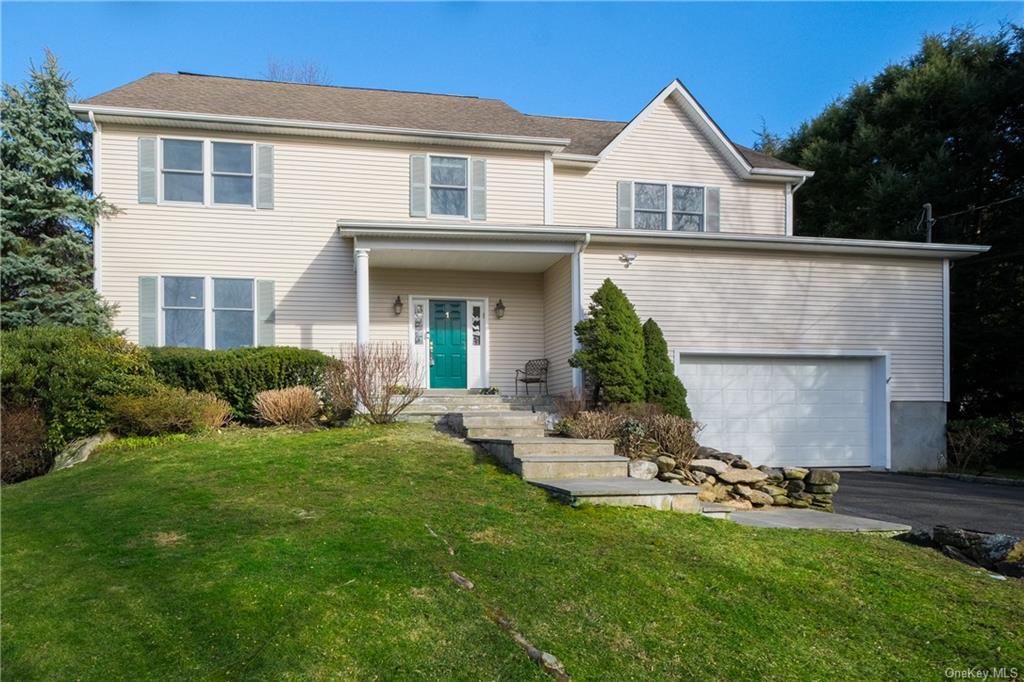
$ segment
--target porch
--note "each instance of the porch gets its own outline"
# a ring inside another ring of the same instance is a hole
[[[373,230],[344,230],[341,235],[351,241],[356,287],[356,343],[387,341],[407,343],[421,370],[423,388],[448,389],[473,389],[494,388],[507,396],[516,393],[515,373],[533,359],[544,358],[549,361],[547,392],[554,395],[572,390],[575,372],[567,365],[574,344],[573,325],[579,318],[578,274],[579,248],[575,241],[510,239],[497,234],[492,238],[465,238],[454,235],[395,235]],[[531,394],[541,390],[536,384],[530,387]],[[519,393],[525,393],[525,385],[518,385]]]

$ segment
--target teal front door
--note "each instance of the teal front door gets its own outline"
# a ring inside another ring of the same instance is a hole
[[[467,349],[465,307],[465,301],[431,300],[429,304],[431,312],[430,321],[430,349],[431,355],[430,388],[467,388]]]

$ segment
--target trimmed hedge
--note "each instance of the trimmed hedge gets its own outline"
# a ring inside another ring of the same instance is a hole
[[[255,420],[254,399],[262,391],[306,385],[321,393],[324,383],[324,373],[330,358],[319,351],[289,347],[276,346],[213,351],[190,348],[147,348],[152,366],[159,380],[168,385],[194,391],[213,394],[229,403],[235,416],[247,420]]]
[[[52,456],[70,441],[102,432],[109,426],[111,414],[108,402],[113,396],[146,394],[153,391],[157,385],[146,354],[138,346],[118,336],[106,336],[81,328],[42,326],[5,331],[0,337],[3,349],[0,376],[3,389],[3,406],[7,408],[36,406],[42,411],[46,424],[46,451]]]

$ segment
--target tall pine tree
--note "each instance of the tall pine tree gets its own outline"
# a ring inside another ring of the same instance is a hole
[[[109,331],[113,308],[102,301],[92,288],[92,227],[98,217],[117,210],[92,193],[91,135],[81,126],[68,107],[68,96],[72,83],[48,50],[42,68],[31,67],[28,81],[19,87],[4,83],[0,114],[3,129],[0,133],[0,238],[2,242],[2,261],[0,265],[0,323],[5,329],[44,324],[85,327],[100,331]]]

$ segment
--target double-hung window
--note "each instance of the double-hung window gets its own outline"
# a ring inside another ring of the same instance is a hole
[[[213,165],[212,169],[213,183],[213,203],[251,206],[253,202],[253,148],[251,144],[220,142],[213,142]]]
[[[255,329],[254,280],[236,278],[179,277],[162,277],[163,346],[172,346],[223,349],[254,345]]]
[[[468,217],[468,159],[459,157],[430,156],[430,214],[435,215],[447,215]]]
[[[664,183],[633,182],[633,225],[634,229],[658,230],[701,231],[705,230],[705,188],[700,186],[675,185]]]
[[[204,168],[204,142],[199,140],[162,139],[162,163],[161,168],[163,188],[163,200],[169,202],[204,203],[204,189],[205,185]]]

